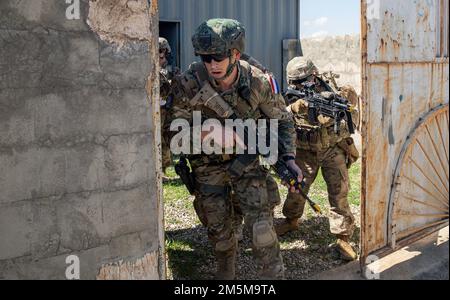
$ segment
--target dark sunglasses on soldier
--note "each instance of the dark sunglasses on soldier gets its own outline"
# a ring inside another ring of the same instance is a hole
[[[213,60],[217,62],[221,62],[229,57],[227,54],[213,54],[211,55],[200,55],[202,61],[206,63],[211,63],[212,59]]]

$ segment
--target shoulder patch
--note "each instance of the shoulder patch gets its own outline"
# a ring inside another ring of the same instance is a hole
[[[271,87],[272,93],[275,94],[275,95],[280,93],[280,89],[278,84],[276,80],[272,75],[268,74],[266,74],[268,80]]]

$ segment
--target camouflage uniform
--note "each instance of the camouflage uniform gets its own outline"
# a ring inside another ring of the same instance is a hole
[[[196,181],[196,208],[207,227],[209,238],[213,245],[218,263],[216,279],[234,279],[237,243],[233,227],[233,209],[229,194],[231,190],[242,211],[253,242],[253,252],[261,279],[284,278],[284,267],[276,234],[273,225],[273,218],[268,193],[267,181],[268,171],[260,165],[258,158],[244,169],[243,174],[237,178],[230,175],[229,168],[234,161],[235,155],[205,155],[201,154],[188,156]],[[174,102],[170,112],[171,119],[181,118],[188,120],[192,125],[192,111],[201,111],[202,119],[219,118],[214,112],[203,106],[192,106],[189,102],[198,92],[204,84],[209,83],[234,110],[240,119],[279,119],[279,139],[287,153],[295,151],[295,139],[292,138],[295,132],[292,116],[287,110],[282,96],[273,92],[267,75],[243,61],[232,64],[230,59],[227,75],[232,73],[232,68],[237,68],[238,76],[232,90],[221,93],[214,79],[210,77],[203,63],[193,63],[187,71],[173,81]],[[200,25],[192,39],[196,54],[200,55],[229,52],[231,58],[231,49],[236,49],[243,54],[245,30],[239,22],[227,19],[212,19]]]
[[[348,168],[359,156],[344,120],[342,124],[340,134],[335,133],[333,120],[319,117],[320,125],[316,127],[308,122],[308,103],[304,100],[300,99],[288,107],[293,114],[297,127],[297,152],[296,163],[303,170],[305,184],[304,191],[307,194],[311,185],[316,178],[320,167],[327,186],[330,206],[330,213],[329,220],[331,233],[337,235],[339,243],[343,241],[347,242],[354,232],[355,222],[348,203],[349,181]],[[325,95],[329,92],[335,92],[319,78],[315,76],[317,69],[310,60],[306,60],[298,57],[293,59],[287,66],[288,80],[292,88],[300,87],[298,82],[305,79],[316,81],[316,92],[321,92]],[[277,233],[281,235],[298,227],[297,222],[303,215],[306,199],[299,194],[289,193],[283,207],[283,214],[287,217],[286,221],[277,228]],[[349,245],[346,245],[349,253],[345,258],[353,259],[355,255],[348,249]],[[353,89],[352,96],[357,94]],[[342,95],[348,97],[350,93],[346,90],[348,95]]]
[[[235,230],[238,240],[243,240],[243,231],[242,224],[244,216],[241,208],[240,208],[238,199],[232,196],[235,192],[231,191],[230,195],[233,206],[233,226]],[[272,211],[277,206],[281,203],[281,200],[279,192],[278,185],[273,177],[268,173],[266,182],[268,190],[269,203]],[[265,73],[270,73],[270,71],[257,60],[248,54],[243,52],[240,59],[249,63],[253,67],[255,67]]]
[[[167,107],[170,103],[167,101],[169,96],[171,87],[170,86],[171,81],[174,77],[180,73],[178,68],[172,66],[166,61],[165,65],[160,66],[160,80],[161,114],[161,124],[165,123],[167,112]],[[163,135],[161,144],[162,152],[162,168],[165,173],[166,168],[172,165],[172,157],[170,152],[169,141],[169,135]],[[166,56],[168,58],[171,54],[171,48],[168,42],[165,38],[159,37],[159,51],[165,50]]]
[[[244,214],[240,206],[239,198],[235,196],[235,193],[230,185],[228,190],[228,194],[229,200],[232,204],[232,217],[233,215],[232,223],[235,233],[237,240],[239,241],[243,239],[243,230],[242,223],[244,220]],[[268,199],[270,210],[272,214],[275,207],[281,203],[281,198],[279,192],[278,185],[272,175],[268,174],[267,173],[266,182]],[[200,198],[195,197],[193,204],[197,215],[199,219],[203,226],[207,227],[206,217],[206,213],[203,209],[198,200]]]
[[[232,210],[233,220],[232,224],[235,231],[236,238],[240,241],[243,239],[243,230],[242,223],[244,220],[244,216],[241,208],[240,207],[239,200],[235,195],[234,197],[234,192],[230,186],[230,189],[228,195],[232,204]],[[266,178],[266,182],[268,189],[268,194],[270,206],[272,211],[275,207],[281,203],[281,199],[279,193],[278,185],[273,177],[269,173]],[[253,67],[257,68],[265,73],[270,72],[260,62],[251,56],[243,52],[240,59],[249,63]],[[203,226],[207,226],[205,214],[200,205],[196,197],[193,204],[197,215],[199,219]]]
[[[235,231],[236,238],[240,241],[243,239],[243,230],[242,223],[244,220],[244,216],[237,197],[234,196],[234,192],[230,186],[228,195],[232,204],[232,210],[233,220],[232,224]],[[275,207],[281,203],[281,199],[279,193],[278,185],[273,177],[268,173],[267,178],[268,196],[270,205],[272,212]],[[257,68],[265,73],[269,73],[268,69],[265,67],[257,60],[248,54],[243,53],[240,59],[249,63],[253,67]],[[196,197],[193,204],[197,215],[199,219],[203,226],[207,226],[205,214],[200,205]]]

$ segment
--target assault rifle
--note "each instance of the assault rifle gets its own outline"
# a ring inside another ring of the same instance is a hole
[[[305,185],[303,181],[302,182],[298,182],[297,177],[288,167],[284,161],[282,160],[278,160],[272,167],[278,175],[282,181],[283,181],[287,183],[291,186],[296,188],[300,193],[308,202],[311,207],[317,214],[322,215],[320,207],[303,192],[304,185]]]
[[[216,113],[221,118],[234,120],[238,119],[238,117],[231,106],[213,89],[209,83],[205,83],[202,89],[190,100],[190,104],[193,106],[201,105],[210,109]],[[290,169],[286,162],[282,159],[280,157],[276,163],[271,166],[280,178],[283,181],[298,190],[311,206],[315,212],[321,214],[319,206],[312,201],[303,191],[304,183],[298,181],[296,173]],[[245,153],[247,154],[238,155],[231,164],[228,170],[232,177],[240,177],[243,173],[247,166],[253,162],[258,158],[259,154],[253,154]],[[248,133],[246,128],[244,127],[244,142],[247,147],[247,141]],[[259,153],[258,148],[255,153]]]
[[[334,121],[334,130],[336,134],[340,133],[341,120],[345,120],[350,134],[355,134],[354,126],[351,114],[357,109],[350,104],[348,100],[332,92],[327,92],[330,96],[325,98],[322,94],[315,92],[315,83],[306,82],[301,85],[305,88],[301,91],[292,89],[288,89],[285,94],[290,103],[293,103],[293,100],[302,99],[308,102],[308,121],[314,125],[319,125],[318,116],[321,115],[332,118]]]

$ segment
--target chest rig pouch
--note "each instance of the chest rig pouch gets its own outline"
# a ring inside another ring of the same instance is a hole
[[[240,72],[250,72],[245,76],[240,76],[235,88],[227,92],[219,94],[212,86],[209,80],[209,76],[206,69],[203,64],[195,64],[190,67],[197,80],[190,80],[189,84],[190,94],[190,98],[189,103],[191,107],[202,112],[202,116],[208,118],[218,118],[223,125],[226,119],[246,119],[251,118],[255,119],[255,111],[249,103],[251,95],[251,69],[241,68]],[[233,155],[210,155],[208,156],[202,156],[201,164],[206,164],[229,161],[236,157]]]
[[[317,126],[307,125],[297,126],[297,136],[298,148],[303,150],[317,152],[322,149],[321,128]]]
[[[229,104],[232,108],[237,117],[244,120],[249,118],[253,119],[257,119],[261,117],[261,113],[250,105],[252,76],[250,65],[240,62],[240,70],[243,74],[239,75],[239,81],[237,84],[237,88],[223,93],[216,93]],[[196,88],[197,94],[205,84],[209,83],[209,76],[206,69],[202,63],[192,65],[192,68],[197,78],[198,87]],[[211,111],[208,107],[202,106],[198,106],[194,103],[190,103],[196,106],[204,112],[206,116],[214,118],[219,117],[225,119],[230,117],[217,116],[215,112]]]

